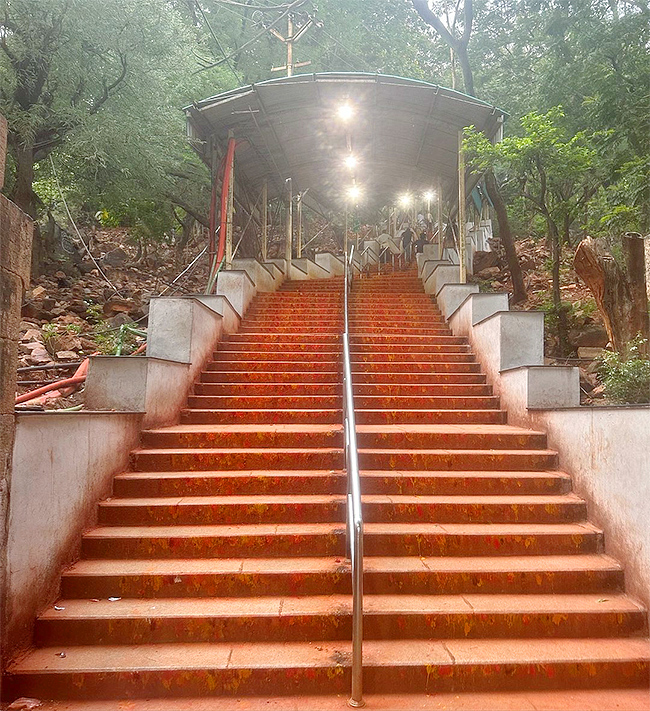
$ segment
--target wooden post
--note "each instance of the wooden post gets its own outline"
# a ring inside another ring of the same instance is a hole
[[[268,181],[264,180],[262,191],[262,203],[263,201],[262,210],[262,261],[267,261],[268,227]]]
[[[458,210],[459,244],[460,278],[460,283],[466,283],[466,226],[465,203],[465,164],[464,155],[462,147],[463,137],[463,130],[458,131]]]
[[[18,350],[18,335],[24,289],[29,286],[33,232],[33,221],[15,205],[0,193],[0,422],[0,630],[2,634],[0,645],[3,669],[12,650],[10,620],[7,608],[7,550],[12,458],[15,432],[14,404],[16,389]],[[0,189],[4,182],[4,167],[6,151],[7,125],[4,117],[0,116]]]
[[[233,224],[234,202],[234,156],[230,167],[229,186],[227,200],[226,232],[225,255],[225,265],[227,269],[231,269],[233,252]],[[229,130],[229,138],[234,138],[234,133]]]

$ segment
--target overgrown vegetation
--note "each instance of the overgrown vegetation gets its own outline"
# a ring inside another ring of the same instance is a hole
[[[604,393],[606,398],[617,403],[650,403],[650,357],[644,354],[647,344],[645,340],[638,337],[629,343],[625,354],[607,351],[601,356],[599,368],[599,376],[604,386]]]

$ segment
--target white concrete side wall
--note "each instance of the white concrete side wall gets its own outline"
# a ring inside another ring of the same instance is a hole
[[[588,501],[590,519],[605,530],[606,550],[625,566],[627,590],[650,606],[650,517],[648,513],[650,488],[650,407],[580,407],[579,373],[577,368],[543,366],[544,344],[543,313],[507,311],[507,296],[502,294],[470,294],[453,312],[444,293],[455,287],[456,274],[439,264],[427,278],[439,285],[439,302],[446,310],[452,332],[468,338],[476,355],[508,414],[508,421],[513,424],[547,432],[550,446],[558,451],[562,468],[571,475],[575,491]]]
[[[330,276],[341,276],[344,274],[345,266],[344,258],[342,256],[338,256],[328,252],[324,252],[315,254],[315,262],[321,266],[329,272]]]
[[[90,410],[117,410],[145,413],[142,424],[145,428],[177,423],[180,411],[184,405],[193,382],[190,376],[190,364],[148,357],[137,357],[97,356],[90,359],[85,396],[85,406]]]
[[[276,270],[254,259],[237,259],[233,260],[232,264],[233,270],[245,270],[255,285],[256,293],[274,291],[277,286]]]
[[[303,258],[293,260],[292,264],[307,274],[309,279],[318,279],[329,278],[333,275],[324,266],[315,261]]]
[[[257,288],[253,280],[245,270],[223,270],[218,274],[216,286],[216,293],[225,295],[228,299],[239,316],[243,317],[250,303],[257,292]]]
[[[222,319],[222,324],[223,334],[231,334],[237,332],[240,326],[241,318],[225,295],[221,294],[194,294],[186,298],[193,298],[199,301],[216,313],[220,315]]]
[[[77,557],[83,531],[95,522],[96,503],[110,494],[113,477],[128,467],[129,451],[137,445],[141,428],[141,415],[134,413],[106,413],[86,412],[64,413],[54,412],[17,413],[9,524],[7,594],[9,628],[6,632],[10,650],[29,644],[36,615],[57,596],[61,569]]]

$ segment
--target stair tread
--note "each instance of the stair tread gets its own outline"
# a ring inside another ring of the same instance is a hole
[[[212,471],[208,470],[199,472],[193,471],[159,471],[125,472],[116,476],[115,479],[122,480],[165,479],[176,479],[209,478],[220,479],[225,477],[238,478],[246,477],[253,478],[267,478],[284,477],[293,478],[297,476],[329,477],[334,474],[344,476],[343,470],[242,470]]]
[[[297,424],[283,423],[255,424],[182,424],[144,430],[142,434],[195,433],[232,432],[291,432],[306,433],[339,432],[343,430],[343,424]]]
[[[196,643],[122,645],[66,646],[65,657],[59,656],[60,647],[46,647],[34,650],[10,669],[13,674],[41,672],[49,674],[112,670],[221,669],[310,668],[350,666],[351,643],[346,641],[318,641],[318,643],[297,642]],[[451,666],[490,664],[517,664],[623,661],[631,660],[647,662],[650,658],[650,640],[643,638],[596,638],[578,639],[555,638],[551,639],[524,639],[364,640],[364,666],[371,667],[442,665]]]
[[[343,494],[312,494],[296,493],[290,494],[203,495],[183,495],[152,497],[114,497],[100,502],[100,506],[164,506],[203,505],[207,507],[214,505],[253,505],[260,506],[276,504],[304,504],[338,502],[346,500]],[[524,505],[528,504],[543,505],[567,503],[584,503],[584,499],[573,493],[537,495],[532,494],[512,495],[421,495],[399,494],[362,494],[362,501],[368,504],[431,504],[485,504]]]
[[[313,558],[300,557],[284,558],[274,558],[182,559],[133,559],[119,560],[109,559],[81,560],[74,564],[64,575],[69,576],[143,574],[178,575],[203,573],[212,574],[247,572],[293,574],[303,572],[323,573],[349,571],[349,564],[340,558],[329,557]],[[536,572],[578,570],[621,571],[621,566],[617,561],[603,554],[579,554],[575,555],[547,556],[432,557],[396,556],[392,557],[368,556],[364,558],[364,570],[368,573],[421,571],[440,572],[476,572],[489,571],[519,572],[523,571]]]
[[[316,615],[351,614],[352,596],[338,594],[323,596],[223,598],[159,598],[153,599],[125,598],[111,602],[107,600],[59,599],[54,606],[47,609],[40,617],[46,620],[102,618],[107,619],[120,618],[181,617],[257,615],[278,616],[309,614]],[[553,614],[608,612],[614,613],[643,612],[643,606],[622,593],[614,593],[605,598],[601,595],[590,594],[546,595],[542,594],[510,595],[499,594],[487,595],[472,594],[464,595],[364,595],[364,612],[372,614],[435,613],[460,614],[525,614],[530,613]]]
[[[181,538],[186,537],[249,536],[261,535],[265,536],[282,535],[327,535],[344,532],[344,522],[321,522],[317,523],[286,523],[177,525],[131,526],[99,526],[84,534],[85,539],[111,539],[167,537]],[[490,536],[495,537],[501,536],[558,535],[578,535],[586,533],[601,533],[600,529],[588,522],[570,523],[527,524],[457,523],[366,523],[364,525],[364,535],[411,534],[420,535],[437,534]]]

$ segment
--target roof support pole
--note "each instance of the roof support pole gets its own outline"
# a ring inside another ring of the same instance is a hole
[[[266,262],[267,258],[268,228],[268,182],[265,178],[263,185],[262,192],[262,261]]]
[[[286,183],[288,191],[287,202],[286,218],[285,255],[285,259],[287,263],[287,267],[286,278],[290,277],[292,257],[293,218],[293,198],[292,179],[287,177]]]
[[[347,260],[348,250],[348,206],[346,201],[345,212],[344,237],[344,252]]]
[[[442,184],[442,180],[438,178],[436,191],[437,205],[437,228],[438,234],[437,238],[438,242],[438,259],[443,260],[444,241],[443,230],[443,207]]]
[[[227,269],[231,269],[233,254],[233,224],[234,202],[234,154],[233,159],[226,167],[229,172],[229,177],[227,201],[226,224],[225,259],[225,265]],[[229,131],[229,139],[234,139],[234,131]]]
[[[466,268],[466,234],[465,173],[465,162],[462,144],[463,142],[463,129],[458,132],[458,215],[459,239],[460,282],[465,284],[467,279]]]
[[[296,250],[297,258],[302,258],[302,242],[303,244],[302,235],[303,222],[302,217],[302,193],[298,196],[297,207],[297,243]]]

